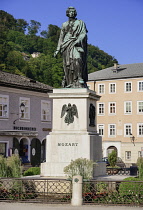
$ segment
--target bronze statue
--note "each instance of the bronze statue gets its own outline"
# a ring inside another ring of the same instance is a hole
[[[94,127],[95,125],[95,117],[96,115],[95,110],[95,106],[92,104],[90,104],[89,111],[89,117],[90,121],[89,126],[90,126]]]
[[[60,51],[62,53],[63,59],[63,63],[64,73],[65,75],[62,83],[63,87],[72,88],[80,88],[87,87],[86,83],[88,79],[87,66],[87,31],[85,23],[81,20],[77,20],[76,18],[77,14],[76,9],[73,7],[69,7],[66,12],[66,14],[69,18],[69,20],[68,21],[63,23],[60,35],[58,44],[57,49],[54,54],[55,58]]]

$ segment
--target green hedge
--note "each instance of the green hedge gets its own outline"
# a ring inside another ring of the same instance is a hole
[[[138,196],[143,195],[143,182],[138,182],[143,180],[140,180],[142,179],[131,177],[124,179],[125,182],[122,182],[119,187],[119,190],[120,196]],[[129,181],[131,182],[128,182]]]
[[[139,157],[137,161],[137,165],[139,170],[139,178],[143,180],[143,157]]]
[[[30,168],[24,172],[23,176],[29,176],[36,175],[40,175],[40,167],[32,167]]]

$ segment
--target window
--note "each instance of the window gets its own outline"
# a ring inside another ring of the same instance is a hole
[[[127,160],[131,160],[131,151],[125,151],[125,159]]]
[[[105,89],[105,85],[103,84],[99,84],[98,87],[98,93],[100,94],[104,94]]]
[[[132,132],[132,125],[130,124],[125,124],[124,127],[124,136],[130,136]]]
[[[115,137],[116,133],[116,125],[114,124],[110,124],[109,127],[109,136],[111,137]]]
[[[109,102],[109,114],[115,114],[116,112],[116,103],[114,102]]]
[[[143,136],[143,123],[139,123],[137,124],[138,136]]]
[[[102,124],[98,124],[98,127],[97,127],[99,135],[102,136],[104,136],[104,125]]]
[[[0,155],[4,155],[2,156],[7,157],[10,155],[12,155],[12,149],[9,149],[8,151],[9,145],[9,141],[0,141]]]
[[[104,115],[105,110],[104,109],[104,103],[98,103],[98,114],[100,115]]]
[[[116,84],[115,83],[111,83],[110,85],[109,83],[109,93],[115,93],[116,91]]]
[[[41,103],[41,120],[44,121],[51,121],[51,101],[42,100]]]
[[[139,81],[138,84],[138,91],[142,92],[143,90],[143,81]]]
[[[127,114],[131,114],[132,112],[132,102],[130,101],[125,101],[124,104],[124,113]]]
[[[142,152],[140,151],[138,151],[138,157],[142,157]]]
[[[4,95],[0,95],[0,118],[8,118],[8,111],[9,101],[9,97]]]
[[[24,104],[24,108],[23,113],[21,117],[21,119],[30,119],[30,99],[28,98],[21,97],[20,100],[20,104],[23,103]],[[19,113],[21,113],[21,111],[19,108]]]
[[[6,157],[6,143],[0,143],[0,155],[4,155],[2,156]]]
[[[131,92],[132,90],[132,83],[130,82],[126,82],[125,85],[125,92]]]
[[[137,104],[137,112],[138,114],[143,113],[143,101],[138,101]]]

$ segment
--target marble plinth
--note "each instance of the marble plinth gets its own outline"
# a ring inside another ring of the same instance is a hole
[[[96,116],[95,119],[95,125],[91,124],[89,114],[91,104],[96,108],[96,102],[100,97],[93,91],[84,88],[82,89],[54,89],[52,94],[48,97],[53,98],[53,128],[51,133],[47,136],[46,143],[46,162],[41,164],[41,176],[61,177],[65,176],[63,169],[73,160],[80,158],[86,158],[98,162],[98,164],[94,170],[94,176],[105,175],[106,171],[105,165],[102,161],[102,141],[101,137],[97,134],[96,129]],[[61,115],[63,105],[67,105],[70,103],[71,105],[75,104],[77,108],[78,113],[78,117],[74,116],[74,121],[69,124],[65,123],[65,119],[67,112],[62,118]]]

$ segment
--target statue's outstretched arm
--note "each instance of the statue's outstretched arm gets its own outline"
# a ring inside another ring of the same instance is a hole
[[[55,58],[60,51],[63,40],[64,35],[63,30],[63,25],[61,30],[59,39],[56,51],[54,52],[54,56]]]

